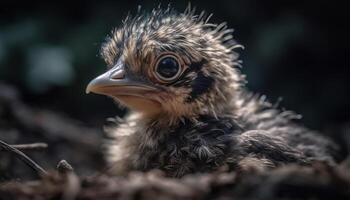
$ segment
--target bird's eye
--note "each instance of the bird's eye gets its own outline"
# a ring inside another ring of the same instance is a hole
[[[156,64],[155,68],[155,72],[158,78],[162,81],[172,81],[176,79],[180,75],[181,71],[181,67],[178,60],[175,56],[169,55],[168,55],[160,58]]]

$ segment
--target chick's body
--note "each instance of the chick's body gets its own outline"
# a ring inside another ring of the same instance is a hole
[[[134,18],[125,19],[123,27],[115,30],[102,46],[101,54],[109,67],[107,72],[93,80],[86,90],[111,97],[132,110],[124,120],[119,120],[118,126],[108,131],[111,137],[107,142],[107,157],[115,174],[122,174],[132,170],[146,171],[152,169],[160,169],[170,176],[179,177],[188,173],[213,171],[223,166],[233,170],[243,170],[251,167],[262,170],[289,163],[308,164],[315,160],[324,161],[332,165],[338,147],[328,139],[293,122],[296,115],[287,111],[281,112],[262,98],[248,92],[244,86],[245,80],[237,68],[239,65],[238,56],[233,50],[240,47],[232,38],[232,30],[226,28],[225,24],[211,24],[203,13],[196,15],[189,8],[183,13],[177,13],[168,8],[167,10],[156,9],[150,14],[140,14]]]

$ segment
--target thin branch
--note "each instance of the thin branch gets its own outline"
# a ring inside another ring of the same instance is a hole
[[[45,143],[32,143],[30,144],[20,144],[10,145],[10,146],[19,150],[40,150],[45,149],[49,146]]]
[[[0,147],[5,150],[10,152],[11,153],[12,153],[27,165],[39,174],[40,176],[45,175],[48,173],[41,167],[26,155],[24,153],[17,149],[6,143],[1,140],[0,141]]]

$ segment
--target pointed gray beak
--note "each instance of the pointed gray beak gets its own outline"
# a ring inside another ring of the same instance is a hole
[[[86,93],[93,92],[93,93],[116,97],[121,95],[124,96],[128,95],[144,97],[147,93],[157,91],[157,88],[154,87],[142,82],[133,80],[127,76],[123,65],[118,62],[118,64],[108,71],[92,80],[86,87]]]

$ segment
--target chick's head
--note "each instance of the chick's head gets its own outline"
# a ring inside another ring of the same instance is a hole
[[[149,14],[138,12],[138,16],[125,18],[121,27],[115,29],[106,39],[101,48],[101,55],[107,65],[107,71],[90,82],[86,91],[110,96],[118,102],[132,110],[151,115],[165,114],[175,118],[184,117],[192,117],[207,114],[215,115],[224,111],[232,98],[239,89],[243,79],[237,68],[239,64],[237,55],[233,50],[240,47],[232,38],[232,29],[227,29],[225,23],[219,24],[208,23],[209,18],[203,12],[197,16],[189,7],[184,13],[178,13],[169,8],[164,10],[156,9]]]

